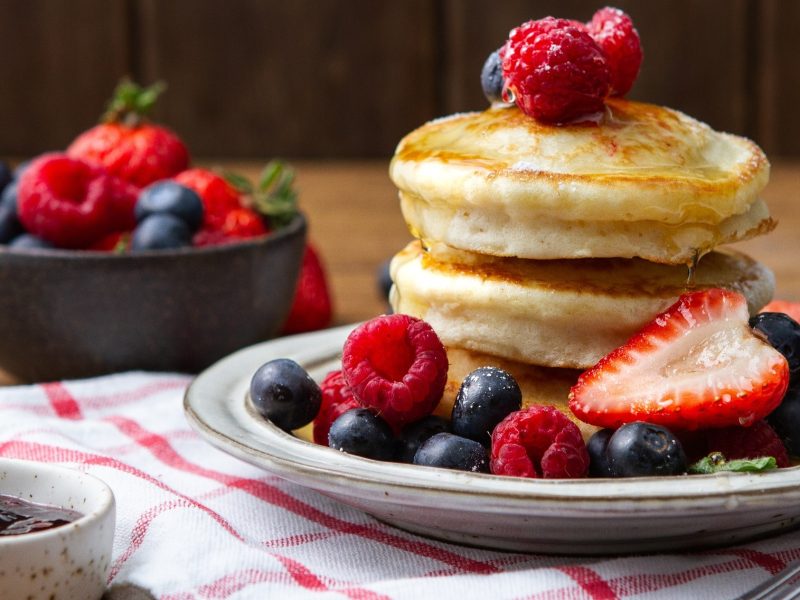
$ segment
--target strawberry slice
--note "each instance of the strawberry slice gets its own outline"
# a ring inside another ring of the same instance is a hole
[[[613,351],[581,375],[569,394],[569,407],[578,418],[593,425],[615,428],[625,423],[641,420],[679,430],[750,425],[763,418],[778,406],[788,386],[789,370],[786,360],[780,353],[754,334],[748,325],[749,315],[745,298],[738,293],[721,289],[709,289],[681,295],[680,299],[619,348]]]

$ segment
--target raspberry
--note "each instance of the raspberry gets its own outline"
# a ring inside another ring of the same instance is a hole
[[[506,88],[506,96],[512,95],[518,107],[526,114],[542,121],[556,123],[563,123],[601,110],[610,88],[610,72],[605,56],[600,48],[584,29],[576,26],[570,21],[550,17],[537,21],[530,21],[512,30],[509,38],[502,50],[503,72]]]
[[[781,440],[771,426],[764,421],[759,421],[750,427],[733,427],[706,431],[706,455],[712,452],[721,452],[728,460],[739,459],[756,458],[770,456],[774,457],[778,467],[786,467],[790,465],[787,451]]]
[[[328,434],[332,423],[340,416],[349,410],[361,407],[346,382],[341,370],[329,372],[321,384],[322,401],[319,412],[313,423],[313,438],[315,443],[326,446],[328,445]]]
[[[342,362],[344,376],[362,406],[376,410],[397,432],[403,425],[417,420],[431,413],[441,398],[445,386],[448,367],[446,351],[433,329],[425,321],[403,314],[376,317],[353,330],[344,344]]]
[[[588,476],[589,456],[578,427],[562,413],[553,407],[534,405],[522,410],[511,413],[496,426],[492,434],[491,457],[491,470],[492,474],[534,478],[576,478]]]
[[[134,213],[137,191],[135,187],[111,175],[102,167],[80,159],[74,159],[62,154],[52,153],[44,155],[32,162],[19,181],[18,194],[18,210],[20,220],[27,230],[59,247],[68,248],[87,248],[110,233],[130,228],[135,224]]]
[[[631,19],[627,14],[616,8],[606,7],[596,12],[587,26],[588,33],[594,40],[605,54],[611,75],[611,96],[624,96],[632,87],[637,77],[643,57],[640,39]]]

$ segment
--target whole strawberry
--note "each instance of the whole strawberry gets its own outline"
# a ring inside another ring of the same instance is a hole
[[[144,187],[155,181],[171,177],[186,169],[189,162],[189,154],[183,142],[171,131],[161,126],[148,122],[145,118],[152,108],[164,85],[157,84],[149,88],[143,88],[130,81],[123,81],[117,88],[101,123],[78,136],[67,149],[67,154],[72,157],[84,159],[102,165],[111,173],[138,187]]]
[[[324,269],[315,248],[309,243],[305,251],[295,295],[291,309],[283,328],[283,334],[289,334],[317,330],[329,326],[332,318],[332,303]]]
[[[173,177],[175,181],[195,191],[200,197],[203,203],[204,213],[202,229],[209,231],[220,231],[223,227],[226,218],[229,213],[241,207],[241,194],[221,175],[211,170],[202,168],[191,168],[180,173]]]
[[[35,159],[19,180],[17,197],[19,218],[26,230],[58,247],[76,249],[87,248],[113,233],[131,228],[134,224],[134,207],[136,200],[136,187],[108,173],[102,166],[62,154],[50,153]]]

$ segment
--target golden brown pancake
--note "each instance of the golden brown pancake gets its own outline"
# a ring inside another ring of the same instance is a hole
[[[762,151],[751,140],[719,132],[675,110],[612,98],[599,125],[554,126],[541,123],[521,113],[516,107],[495,107],[479,113],[462,114],[430,122],[406,136],[398,146],[389,173],[400,191],[401,208],[414,237],[484,254],[536,259],[604,257],[641,257],[652,261],[675,264],[688,262],[696,251],[703,253],[723,243],[746,239],[775,227],[758,195],[768,180],[769,165]]]
[[[534,405],[542,405],[553,406],[565,414],[578,425],[585,439],[591,436],[598,428],[579,421],[569,410],[567,401],[570,388],[574,385],[581,371],[577,370],[540,367],[503,359],[498,357],[460,348],[448,347],[447,352],[450,365],[444,395],[434,414],[450,419],[454,401],[463,379],[471,372],[479,367],[490,366],[500,368],[510,373],[520,386],[523,398],[523,407]]]
[[[394,310],[421,318],[430,323],[446,346],[458,347],[523,363],[547,366],[585,369],[593,365],[677,300],[686,289],[686,266],[662,265],[638,259],[595,259],[543,261],[500,258],[460,251],[436,244],[426,253],[419,242],[413,242],[395,256],[390,267],[394,285],[390,298]],[[743,254],[731,251],[715,251],[702,258],[696,270],[694,288],[724,287],[742,293],[747,299],[750,311],[754,314],[771,299],[774,288],[774,276],[766,267]]]

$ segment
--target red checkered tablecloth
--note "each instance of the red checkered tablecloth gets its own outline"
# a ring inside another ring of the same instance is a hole
[[[182,413],[182,396],[190,378],[171,374],[129,373],[87,380],[0,389],[0,456],[69,465],[105,480],[115,491],[118,514],[110,583],[133,583],[166,600],[213,599],[314,598],[380,599],[384,598],[539,599],[687,598],[717,600],[736,597],[800,557],[800,533],[792,533],[738,547],[677,555],[583,558],[554,557],[479,550],[425,539],[382,524],[369,516],[233,458],[205,443],[189,428]]]

